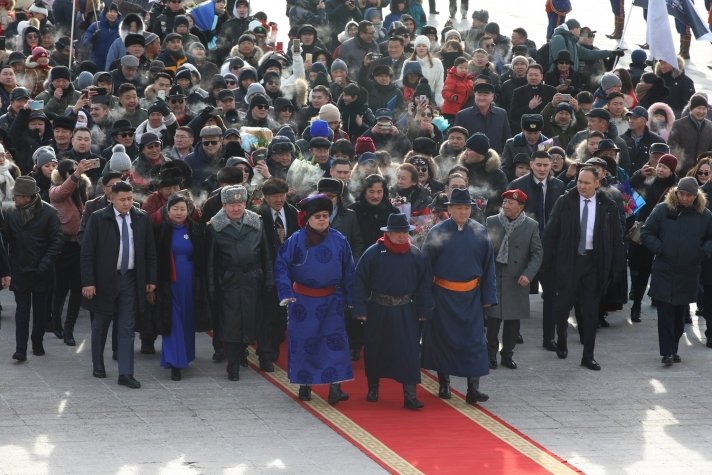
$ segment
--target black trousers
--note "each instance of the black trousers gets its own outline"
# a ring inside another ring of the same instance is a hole
[[[583,358],[593,358],[598,320],[598,314],[601,297],[601,291],[599,287],[598,276],[593,254],[589,254],[583,256],[577,255],[575,261],[575,267],[570,277],[573,282],[573,291],[557,295],[554,314],[556,319],[557,345],[561,348],[567,348],[567,335],[569,312],[576,302],[581,309],[583,343],[584,347],[583,352]]]
[[[503,320],[498,318],[488,317],[487,322],[487,333],[488,353],[490,358],[495,357],[499,347],[499,341],[498,336],[500,327],[503,327],[502,332],[502,348],[500,353],[503,358],[511,358],[515,347],[518,334],[520,330],[520,320]]]
[[[243,343],[238,343],[224,342],[225,351],[227,362],[227,371],[230,372],[234,370],[239,371],[240,361],[243,356],[244,352],[247,347],[247,345]]]
[[[455,18],[457,11],[457,0],[449,0],[449,8],[450,18]],[[460,0],[460,6],[461,14],[465,15],[467,13],[469,6],[469,0]],[[431,11],[433,10],[431,7]],[[435,0],[430,0],[433,1]]]
[[[82,295],[81,294],[80,259],[80,247],[79,243],[70,241],[65,241],[62,249],[55,262],[55,270],[56,282],[52,302],[52,310],[53,328],[60,331],[63,327],[62,322],[62,316],[65,300],[69,293],[69,300],[67,310],[66,323],[67,331],[72,332],[79,313]]]
[[[639,308],[644,297],[651,271],[654,254],[644,246],[633,243],[629,243],[628,252],[629,265],[631,278],[631,291],[633,298],[633,307]]]
[[[703,290],[702,304],[703,306],[703,315],[706,321],[706,325],[705,336],[708,338],[712,338],[712,285],[704,285]]]
[[[257,334],[258,348],[257,353],[260,359],[273,362],[277,360],[279,356],[279,349],[281,344],[285,339],[285,335],[287,323],[287,307],[281,307],[275,289],[265,293],[262,299],[262,303],[263,309],[261,313],[262,317],[260,321]]]
[[[31,291],[17,292],[14,293],[16,304],[16,311],[15,315],[16,329],[16,351],[25,354],[27,353],[28,341],[30,337],[29,322],[30,324],[30,313],[32,310],[32,329],[31,338],[33,347],[42,345],[48,311],[47,305],[49,292],[35,292]]]
[[[658,329],[660,356],[665,356],[678,354],[678,347],[679,341],[684,331],[684,327],[685,311],[689,305],[673,305],[670,303],[657,301]]]
[[[551,286],[541,272],[539,272],[536,278],[541,284],[542,288],[543,310],[543,319],[542,323],[543,339],[544,343],[554,339],[556,323],[554,312],[554,303],[555,301],[553,289],[549,288],[553,286]]]
[[[349,342],[349,346],[351,350],[361,350],[364,345],[364,340],[365,322],[354,318],[350,309],[345,309],[344,313],[346,326],[346,329]]]

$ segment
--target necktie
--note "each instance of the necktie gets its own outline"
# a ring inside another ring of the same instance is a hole
[[[121,238],[122,242],[122,253],[121,260],[120,271],[122,275],[127,273],[129,269],[129,254],[130,246],[129,233],[128,226],[126,218],[126,214],[121,214],[122,222]]]
[[[285,229],[284,224],[279,213],[275,213],[274,226],[275,224],[275,230],[280,244],[284,242],[285,238]]]
[[[578,248],[578,252],[581,256],[586,252],[586,235],[587,231],[588,211],[588,205],[591,200],[587,199],[584,202],[584,207],[581,215],[580,230],[580,236]]]
[[[540,234],[543,234],[544,229],[546,220],[545,211],[545,194],[543,186],[543,182],[539,182],[538,185],[540,194],[540,198],[538,203],[537,216],[538,221],[539,225]]]

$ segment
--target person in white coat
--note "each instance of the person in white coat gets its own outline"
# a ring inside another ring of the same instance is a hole
[[[414,45],[414,51],[409,60],[417,60],[421,65],[423,77],[427,79],[433,94],[433,98],[438,107],[441,107],[443,102],[442,92],[444,84],[444,68],[440,59],[434,57],[430,51],[430,40],[425,35],[420,35],[415,38]]]

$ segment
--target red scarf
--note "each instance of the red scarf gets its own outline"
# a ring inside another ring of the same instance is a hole
[[[307,248],[315,246],[321,243],[327,236],[329,229],[328,228],[322,232],[317,231],[312,228],[308,223],[304,228],[306,233],[307,239]]]
[[[409,252],[411,247],[411,242],[409,237],[407,243],[401,244],[396,244],[391,241],[387,233],[383,237],[379,238],[377,242],[382,243],[387,250],[395,254],[405,254]]]

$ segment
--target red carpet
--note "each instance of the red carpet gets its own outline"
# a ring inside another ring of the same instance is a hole
[[[453,399],[447,401],[437,398],[438,385],[435,378],[423,371],[422,385],[418,387],[418,397],[426,406],[417,412],[403,409],[402,385],[389,380],[381,380],[379,403],[366,402],[367,385],[362,360],[354,363],[355,380],[341,385],[350,395],[350,400],[331,407],[327,402],[328,386],[314,386],[312,402],[299,402],[320,419],[354,444],[392,473],[458,474],[542,474],[546,473],[567,474],[581,472],[534,442],[481,407],[474,407],[466,404],[461,394],[453,392]],[[286,371],[286,345],[274,374],[259,372],[282,390],[296,398],[298,387],[288,382]],[[251,351],[250,362],[257,371],[257,357]]]

